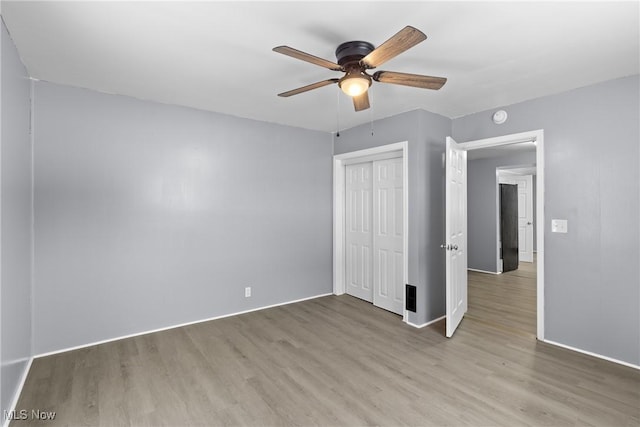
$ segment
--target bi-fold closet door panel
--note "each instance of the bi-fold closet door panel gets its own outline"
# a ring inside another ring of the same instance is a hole
[[[373,303],[373,277],[372,263],[373,255],[372,210],[373,206],[372,197],[372,163],[368,162],[346,166],[346,182],[345,187],[346,205],[346,229],[345,233],[346,249],[346,293]]]
[[[347,293],[373,303],[377,306],[399,314],[403,312],[404,293],[403,272],[404,259],[403,246],[403,165],[401,157],[392,159],[349,165],[346,170],[346,249]]]
[[[404,259],[403,248],[403,165],[401,158],[385,160],[373,162],[373,179],[374,195],[373,199],[374,213],[373,219],[374,281],[374,290],[373,303],[377,306],[399,314],[403,312],[404,293],[403,272]]]

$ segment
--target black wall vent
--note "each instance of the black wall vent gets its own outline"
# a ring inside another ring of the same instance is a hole
[[[406,310],[413,312],[416,312],[416,286],[408,284],[406,284]]]

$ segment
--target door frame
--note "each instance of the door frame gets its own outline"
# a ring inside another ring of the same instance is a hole
[[[333,155],[333,294],[342,296],[346,291],[346,276],[345,225],[346,221],[345,214],[345,185],[346,181],[345,174],[346,165],[351,164],[393,158],[402,158],[403,166],[403,284],[408,283],[408,183],[408,141],[404,141],[341,154]],[[403,322],[408,322],[408,311],[403,307]],[[406,301],[406,289],[403,285],[403,301]]]
[[[462,148],[469,150],[491,147],[496,147],[527,142],[534,142],[536,146],[536,228],[537,235],[536,237],[537,249],[537,289],[536,293],[537,303],[537,339],[543,341],[545,332],[544,313],[544,231],[545,227],[544,208],[545,201],[544,196],[544,130],[537,130],[483,139],[461,143],[457,144]]]

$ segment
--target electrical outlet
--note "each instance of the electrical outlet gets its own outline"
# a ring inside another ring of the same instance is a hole
[[[245,296],[246,298],[251,297],[251,287],[245,287]]]

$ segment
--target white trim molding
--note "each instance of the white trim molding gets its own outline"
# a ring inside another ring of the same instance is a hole
[[[621,365],[635,369],[640,370],[640,365],[637,365],[609,357],[596,353],[588,351],[567,345],[563,344],[553,341],[544,339],[546,340],[540,340],[547,344],[548,344],[566,349],[604,360]]]
[[[502,274],[502,272],[497,272],[482,270],[481,269],[467,268],[467,270],[476,272],[481,273],[487,274],[498,275]]]
[[[345,244],[345,171],[346,165],[370,161],[401,157],[403,161],[403,248],[404,254],[403,277],[403,284],[408,284],[408,215],[409,211],[408,188],[408,141],[404,141],[341,154],[333,155],[333,284],[333,294],[342,296],[346,291],[346,272],[345,265],[346,261]],[[403,321],[408,323],[408,312],[403,309]],[[403,301],[407,301],[404,295],[405,285],[403,288]]]
[[[415,328],[422,328],[431,325],[440,321],[446,318],[446,315],[439,317],[430,321],[419,325],[417,324],[412,323],[408,321],[406,323],[411,326]]]
[[[459,147],[467,150],[508,145],[516,144],[520,143],[533,142],[537,145],[541,140],[543,136],[543,129],[530,131],[520,133],[494,137],[471,141],[458,143]]]

